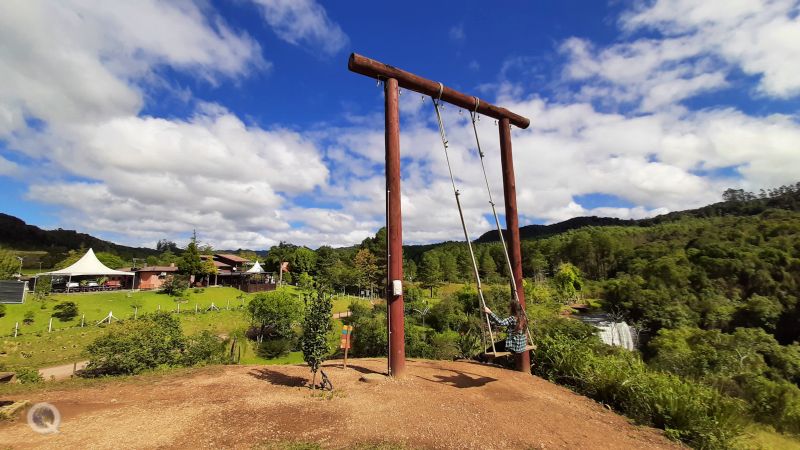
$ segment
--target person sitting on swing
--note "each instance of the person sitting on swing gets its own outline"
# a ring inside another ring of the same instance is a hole
[[[512,300],[510,303],[511,316],[501,319],[495,314],[488,307],[484,307],[484,311],[495,324],[507,327],[507,337],[505,343],[505,351],[516,353],[523,353],[526,349],[527,339],[526,335],[527,325],[527,320],[522,306],[517,302]]]

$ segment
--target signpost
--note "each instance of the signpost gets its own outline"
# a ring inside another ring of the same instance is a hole
[[[342,334],[340,344],[340,348],[344,350],[344,359],[343,368],[346,369],[346,365],[347,361],[348,351],[351,346],[352,334],[353,326],[348,325],[344,325],[342,330]]]

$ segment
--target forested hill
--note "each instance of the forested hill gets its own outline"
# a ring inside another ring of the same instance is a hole
[[[750,216],[759,214],[768,209],[783,209],[795,211],[800,211],[800,182],[794,185],[790,185],[768,190],[761,190],[758,194],[747,192],[743,190],[728,189],[723,195],[724,201],[691,210],[673,212],[651,218],[635,220],[628,220],[593,216],[589,217],[578,217],[554,224],[548,225],[529,225],[520,227],[521,239],[528,239],[551,236],[571,230],[591,226],[650,226],[661,223],[669,222],[691,217],[699,218],[708,217],[717,217],[729,215],[742,216]],[[484,243],[495,242],[499,240],[496,230],[490,230],[479,237],[475,242]]]
[[[57,229],[53,230],[44,230],[32,225],[27,224],[20,219],[0,212],[0,246],[16,250],[35,250],[46,251],[51,254],[63,254],[71,250],[77,250],[81,248],[93,248],[95,252],[104,252],[113,253],[126,259],[130,257],[144,257],[160,253],[154,249],[148,248],[123,246],[72,230]]]

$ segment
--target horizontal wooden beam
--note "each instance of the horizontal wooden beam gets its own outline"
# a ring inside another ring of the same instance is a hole
[[[455,90],[436,82],[352,52],[349,59],[348,66],[350,71],[381,80],[392,78],[397,80],[400,87],[433,97],[438,98],[441,87],[441,100],[452,104],[470,111],[475,111],[477,102],[477,113],[500,120],[508,119],[511,124],[523,129],[527,128],[530,123],[529,119],[514,113],[506,109]]]

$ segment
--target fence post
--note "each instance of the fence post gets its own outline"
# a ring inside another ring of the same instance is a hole
[[[16,322],[15,325],[14,337],[16,338],[18,334],[19,322]]]
[[[81,327],[84,327],[85,318],[85,314],[82,315],[81,323]]]
[[[52,332],[52,317],[49,319],[48,332]]]

